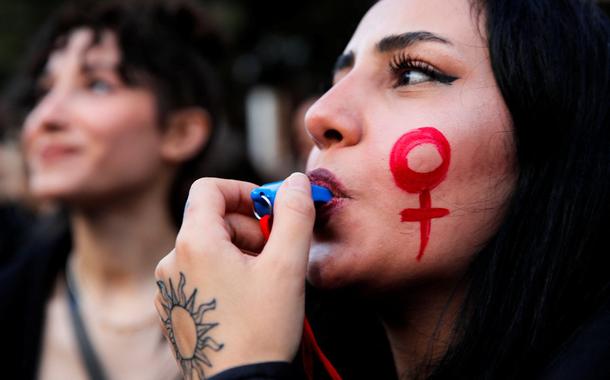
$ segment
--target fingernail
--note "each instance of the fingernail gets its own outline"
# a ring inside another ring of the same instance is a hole
[[[306,192],[311,191],[307,188],[310,186],[310,182],[307,176],[299,172],[295,172],[288,177],[284,182],[286,188],[298,190]]]

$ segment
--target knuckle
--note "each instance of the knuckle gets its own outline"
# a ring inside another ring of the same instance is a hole
[[[175,251],[176,255],[181,257],[190,256],[193,252],[195,250],[194,245],[190,238],[188,234],[181,230],[178,234],[176,240]]]
[[[220,239],[216,239],[207,232],[198,232],[192,229],[188,231],[181,229],[177,235],[174,251],[175,260],[178,265],[187,265],[203,260],[212,253],[222,249],[221,241]]]

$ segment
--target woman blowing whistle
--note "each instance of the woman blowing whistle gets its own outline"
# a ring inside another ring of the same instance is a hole
[[[287,378],[301,338],[305,279],[318,289],[343,289],[358,294],[367,308],[374,308],[385,328],[399,379],[449,379],[610,378],[607,358],[610,352],[608,319],[610,295],[610,243],[603,225],[610,212],[610,74],[610,30],[607,18],[591,2],[576,0],[381,0],[368,11],[335,65],[333,86],[308,111],[305,124],[315,144],[308,161],[308,178],[296,173],[280,188],[274,207],[273,228],[267,245],[252,214],[249,194],[255,185],[226,180],[204,179],[194,183],[174,250],[159,263],[156,273],[160,290],[155,303],[186,378],[238,379]],[[309,182],[331,189],[333,200],[319,209],[314,229],[314,207],[309,196]]]

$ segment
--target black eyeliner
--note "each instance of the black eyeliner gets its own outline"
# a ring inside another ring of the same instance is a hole
[[[446,84],[450,85],[459,78],[452,76],[440,73],[441,72],[436,72],[431,75],[431,76],[438,81],[444,84]]]
[[[434,80],[443,84],[450,85],[459,78],[450,75],[444,74],[430,64],[418,59],[410,58],[405,52],[401,52],[393,57],[390,63],[390,67],[395,76],[399,76],[410,70],[416,70],[420,71]],[[398,87],[406,84],[400,82],[400,81],[393,86]]]

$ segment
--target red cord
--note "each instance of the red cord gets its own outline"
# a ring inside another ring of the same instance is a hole
[[[302,357],[304,369],[309,380],[314,380],[313,373],[313,356],[316,355],[324,367],[326,371],[332,380],[343,380],[337,371],[321,349],[318,344],[310,324],[309,323],[307,317],[305,317],[302,341],[301,346]],[[271,219],[270,215],[264,215],[259,221],[262,232],[266,240],[268,240],[271,232]]]
[[[271,219],[270,215],[265,215],[259,220],[259,224],[266,241],[268,240],[271,232]]]
[[[307,318],[305,316],[304,322],[303,341],[302,345],[306,344],[312,347],[314,352],[323,365],[326,371],[332,380],[341,380],[342,378],[329,360],[325,355],[319,346]],[[313,379],[313,371],[311,368],[308,374],[310,379]],[[304,363],[306,359],[304,356]]]

